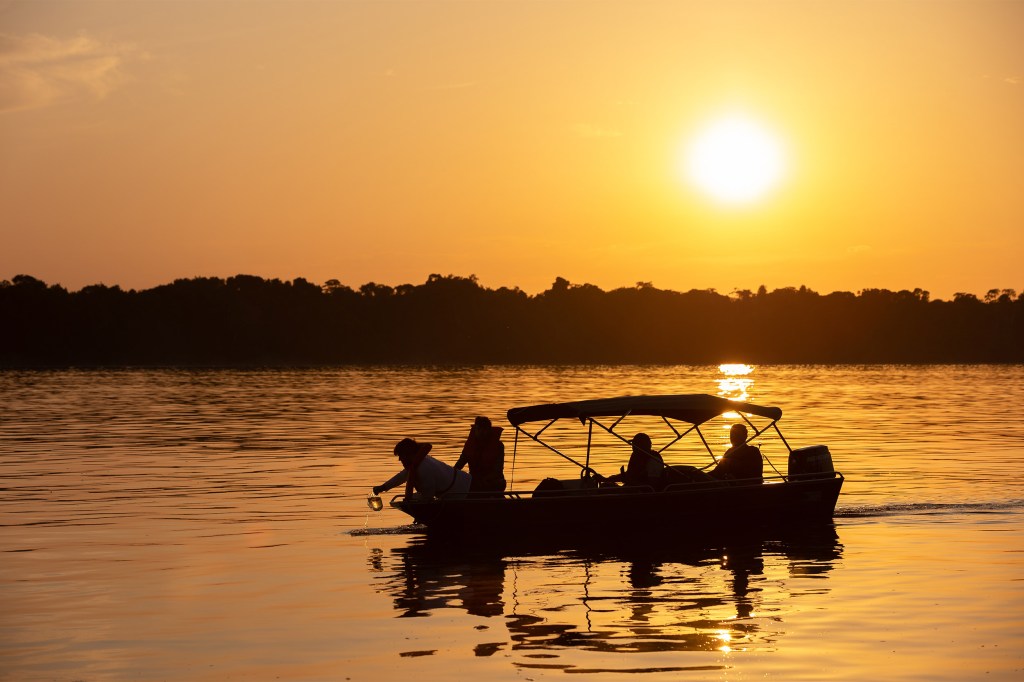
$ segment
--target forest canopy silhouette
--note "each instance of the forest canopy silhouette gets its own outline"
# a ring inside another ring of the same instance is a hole
[[[485,289],[474,277],[433,274],[423,284],[392,287],[371,282],[354,289],[331,279],[321,286],[300,278],[289,281],[246,275],[191,278],[139,291],[98,284],[71,291],[24,274],[0,282],[0,365],[10,367],[93,365],[274,365],[376,363],[389,364],[531,364],[722,363],[1007,363],[1024,361],[1024,294],[994,288],[982,297],[960,292],[950,301],[932,300],[927,291],[868,289],[822,295],[803,286],[723,294],[711,289],[681,292],[659,289],[648,283],[605,291],[591,284],[573,284],[559,276],[547,291],[531,296],[517,288]]]

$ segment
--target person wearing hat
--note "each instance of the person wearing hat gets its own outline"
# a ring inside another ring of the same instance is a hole
[[[741,423],[735,423],[730,430],[730,440],[731,446],[718,462],[716,467],[709,473],[712,478],[723,480],[755,479],[763,482],[763,464],[760,450],[756,447],[746,443],[748,431],[745,425]]]
[[[469,491],[472,477],[429,455],[432,445],[428,443],[419,443],[411,438],[405,438],[395,446],[394,453],[403,466],[403,470],[384,483],[373,488],[373,494],[378,495],[404,483],[406,484],[406,497],[411,496],[414,490],[418,495],[427,499],[438,497],[462,497]]]
[[[627,485],[648,485],[658,487],[663,476],[665,467],[661,454],[654,451],[650,437],[645,432],[636,434],[630,442],[632,449],[629,461],[624,469],[620,467],[620,473],[606,478],[605,482],[621,482]]]
[[[460,457],[454,466],[457,471],[468,465],[472,479],[470,492],[502,493],[507,485],[503,474],[504,446],[500,439],[503,428],[493,426],[489,418],[485,416],[477,416],[465,443]]]

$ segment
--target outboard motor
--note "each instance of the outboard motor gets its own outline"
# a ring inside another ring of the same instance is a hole
[[[792,479],[832,478],[835,472],[830,452],[826,445],[815,445],[795,449],[790,452],[788,463],[788,475]]]

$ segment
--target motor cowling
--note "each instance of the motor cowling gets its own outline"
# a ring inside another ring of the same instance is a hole
[[[815,445],[795,449],[790,452],[788,463],[788,473],[790,478],[831,478],[835,472],[830,452],[826,445]]]

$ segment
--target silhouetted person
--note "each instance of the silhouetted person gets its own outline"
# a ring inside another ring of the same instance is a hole
[[[660,486],[665,466],[660,454],[653,451],[651,438],[645,432],[636,434],[630,442],[632,450],[627,466],[618,474],[605,478],[606,482],[621,482],[626,485],[641,485]]]
[[[730,432],[730,441],[732,445],[709,474],[714,478],[722,480],[737,479],[752,479],[763,480],[763,466],[761,454],[759,449],[746,443],[747,429],[744,424],[737,423],[732,426]]]
[[[500,439],[503,428],[493,426],[489,418],[479,415],[475,420],[463,448],[461,455],[454,467],[458,471],[468,464],[469,472],[472,477],[470,491],[500,493],[504,491],[507,485],[503,474],[504,446]]]
[[[407,438],[400,441],[394,448],[394,453],[403,465],[403,470],[384,483],[373,488],[375,496],[406,482],[406,497],[412,496],[413,489],[423,498],[464,496],[470,488],[471,476],[452,467],[428,455],[432,445],[428,443],[419,443],[413,439]]]

